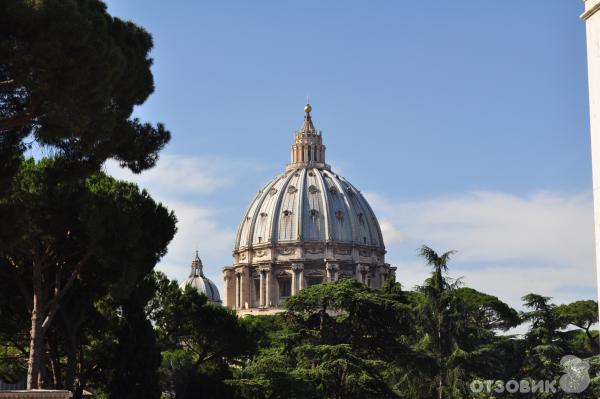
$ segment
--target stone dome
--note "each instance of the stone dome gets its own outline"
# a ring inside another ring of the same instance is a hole
[[[191,272],[187,279],[183,281],[180,287],[182,291],[185,287],[190,286],[196,290],[200,294],[204,294],[210,303],[221,304],[222,302],[220,298],[219,292],[215,284],[203,274],[203,265],[201,260],[199,257],[198,252],[196,252],[195,259],[192,261]]]
[[[256,194],[244,214],[237,230],[233,251],[234,265],[223,268],[225,296],[225,304],[242,312],[249,312],[281,309],[286,299],[302,289],[314,284],[330,282],[343,278],[354,278],[372,288],[381,288],[386,279],[395,277],[395,268],[385,262],[385,247],[380,227],[375,214],[362,194],[349,181],[335,173],[325,161],[325,146],[322,141],[322,133],[314,127],[311,116],[312,106],[306,104],[303,126],[294,134],[294,142],[291,147],[291,163]]]
[[[303,165],[292,167],[274,178],[258,192],[245,213],[238,229],[233,252],[238,253],[248,248],[299,242],[330,244],[340,243],[352,245],[367,246],[380,252],[384,252],[384,244],[379,223],[367,201],[360,192],[344,178],[325,168],[308,167]]]

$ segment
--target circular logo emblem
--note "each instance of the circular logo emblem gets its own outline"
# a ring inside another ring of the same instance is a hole
[[[559,384],[562,390],[567,393],[581,393],[589,386],[590,382],[589,370],[590,366],[588,361],[584,360],[572,355],[567,355],[562,358],[560,362],[564,372],[560,379]]]

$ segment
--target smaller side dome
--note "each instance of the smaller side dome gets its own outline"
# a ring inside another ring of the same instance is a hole
[[[208,278],[203,274],[203,265],[201,259],[199,258],[198,251],[196,251],[196,255],[191,265],[191,272],[187,279],[179,286],[183,290],[186,286],[190,286],[196,290],[200,294],[205,295],[210,303],[217,304],[221,304],[222,302],[216,285]]]

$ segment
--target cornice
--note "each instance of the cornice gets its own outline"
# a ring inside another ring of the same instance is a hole
[[[598,11],[600,10],[600,1],[599,1],[583,13],[580,16],[581,19],[586,20],[587,20]]]

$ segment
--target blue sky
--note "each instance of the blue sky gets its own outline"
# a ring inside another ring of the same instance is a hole
[[[236,227],[253,194],[287,164],[293,131],[302,124],[302,110],[307,94],[311,99],[315,124],[323,132],[328,162],[366,194],[381,222],[388,250],[387,261],[399,267],[398,279],[408,287],[421,282],[427,271],[415,255],[417,247],[425,242],[440,250],[459,250],[450,273],[464,276],[466,283],[518,305],[520,296],[532,291],[555,297],[558,302],[595,296],[586,56],[584,24],[578,17],[584,7],[580,1],[550,0],[489,2],[475,1],[372,1],[368,2],[194,1],[153,2],[132,0],[107,2],[110,13],[143,26],[154,35],[154,72],[156,91],[136,113],[141,119],[164,123],[174,134],[156,169],[135,177],[109,164],[107,170],[117,176],[136,181],[177,213],[181,228],[160,268],[179,281],[187,275],[195,247],[199,248],[208,275],[221,286],[220,267],[231,263],[231,248]]]

